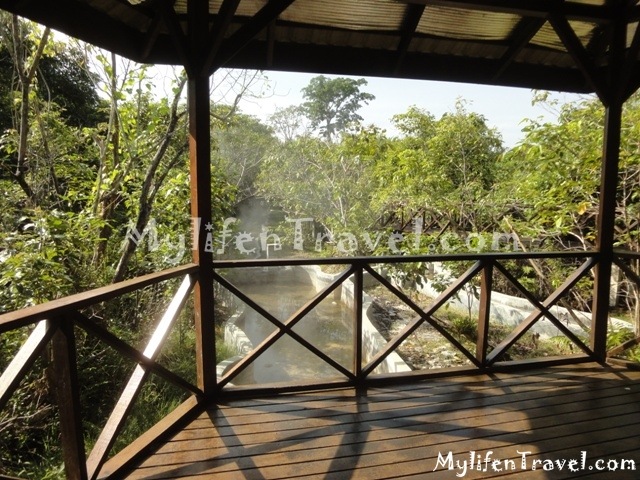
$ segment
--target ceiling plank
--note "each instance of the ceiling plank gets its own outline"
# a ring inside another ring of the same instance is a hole
[[[497,80],[512,63],[520,52],[531,40],[546,22],[546,18],[522,18],[514,28],[512,34],[508,40],[509,46],[500,60],[501,64],[495,74],[493,78]]]
[[[209,74],[221,67],[237,54],[242,49],[257,35],[268,26],[271,22],[275,21],[280,14],[296,1],[294,0],[272,0],[259,10],[249,22],[243,26],[224,42],[215,60],[211,66]]]
[[[401,38],[398,45],[397,50],[398,58],[393,72],[396,74],[401,70],[402,63],[406,55],[414,35],[417,29],[426,8],[426,5],[408,5],[406,8],[401,30],[402,30]]]
[[[567,50],[586,79],[591,85],[602,101],[609,97],[609,89],[605,77],[597,70],[593,61],[586,49],[584,47],[572,28],[567,19],[558,15],[550,15],[549,21]]]
[[[609,22],[614,18],[614,9],[608,5],[593,5],[581,3],[567,2],[556,0],[520,0],[516,1],[510,0],[396,0],[402,3],[436,6],[514,14],[529,17],[546,17],[551,12],[565,17],[572,20],[579,20],[596,23]]]

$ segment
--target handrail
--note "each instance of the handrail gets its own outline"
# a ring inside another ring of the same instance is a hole
[[[26,326],[39,321],[55,317],[69,311],[83,308],[94,304],[112,299],[116,297],[145,287],[150,285],[181,276],[197,273],[199,267],[193,263],[153,273],[76,294],[0,315],[0,333]]]
[[[350,257],[309,258],[275,259],[249,259],[213,260],[213,266],[218,269],[260,267],[329,265],[366,264],[370,265],[379,264],[413,263],[422,262],[453,262],[487,260],[549,259],[588,258],[600,256],[598,251],[582,251],[524,252],[491,252],[426,255],[406,255],[362,257],[358,256]]]
[[[614,249],[613,253],[615,257],[624,258],[640,259],[640,252],[636,252],[624,249]]]
[[[55,333],[56,327],[50,322],[41,320],[23,345],[0,376],[0,411],[5,405],[23,377],[33,364],[36,358]]]

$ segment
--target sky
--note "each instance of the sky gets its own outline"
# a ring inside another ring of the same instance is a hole
[[[385,129],[389,135],[397,134],[392,125],[391,119],[393,115],[406,112],[412,105],[432,113],[437,118],[448,112],[454,111],[457,99],[465,100],[467,110],[482,114],[490,127],[494,127],[501,133],[505,147],[513,147],[523,138],[522,121],[527,118],[534,119],[541,118],[545,121],[555,121],[557,117],[556,113],[540,105],[532,106],[534,92],[529,89],[485,86],[481,85],[382,78],[365,77],[368,83],[360,89],[377,97],[359,111],[366,125],[372,124]],[[264,98],[241,101],[240,108],[245,113],[266,120],[276,109],[299,104],[303,101],[301,91],[315,75],[309,74],[278,72],[264,72],[268,79],[269,93]],[[561,102],[569,102],[584,98],[575,94],[554,94],[554,98]]]

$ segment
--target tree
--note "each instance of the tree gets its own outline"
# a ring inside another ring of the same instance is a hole
[[[451,228],[457,231],[482,231],[492,222],[487,216],[490,195],[503,149],[499,134],[487,125],[485,118],[480,115],[466,110],[463,102],[457,102],[454,112],[445,114],[438,121],[428,112],[412,107],[405,114],[394,116],[394,122],[403,135],[393,142],[384,161],[377,164],[377,177],[381,180],[376,201],[380,208],[392,212],[402,212],[404,217],[410,217],[418,213],[427,215],[442,229]]]
[[[155,150],[142,179],[142,186],[137,198],[135,210],[137,210],[134,226],[136,232],[143,232],[149,223],[156,197],[171,171],[183,160],[187,149],[186,135],[179,131],[179,123],[184,116],[185,111],[180,106],[180,101],[186,81],[186,75],[182,74],[178,79],[174,89],[174,95],[170,105],[162,104],[160,110],[149,115],[156,117],[163,115],[166,119],[166,123],[162,126],[164,130],[156,141]],[[114,283],[125,278],[129,265],[130,260],[138,245],[137,241],[130,234],[126,240],[116,267],[113,279]]]
[[[256,192],[255,182],[265,156],[276,142],[272,129],[255,118],[241,113],[236,113],[229,121],[219,126],[214,133],[215,149],[212,156],[214,168],[237,190],[237,201],[253,196]]]
[[[338,133],[347,129],[350,125],[360,122],[363,118],[356,112],[363,106],[375,99],[374,95],[361,91],[361,87],[366,86],[368,82],[364,79],[354,79],[339,77],[334,79],[330,79],[324,76],[317,76],[312,79],[307,86],[302,89],[303,96],[305,101],[302,105],[302,110],[310,122],[311,128],[318,129],[326,140],[331,140]]]
[[[32,43],[27,41],[27,37],[22,27],[28,28],[32,26],[21,21],[16,15],[12,15],[10,26],[6,26],[10,53],[16,74],[18,87],[20,94],[19,103],[17,144],[15,150],[15,167],[12,177],[18,183],[27,197],[33,201],[34,193],[25,176],[29,168],[27,151],[29,134],[31,125],[29,118],[34,83],[39,64],[44,55],[48,45],[49,37],[51,32],[50,28],[45,28],[39,39]],[[38,32],[33,28],[33,35],[37,38]]]
[[[561,248],[576,247],[587,250],[593,247],[595,240],[595,218],[597,213],[602,140],[603,118],[602,108],[596,100],[587,100],[583,102],[563,105],[557,123],[542,123],[530,120],[525,128],[526,135],[523,142],[506,154],[503,167],[507,174],[501,184],[504,198],[512,199],[507,207],[521,234],[538,239],[556,249]],[[628,118],[629,113],[628,106],[624,118]]]
[[[20,73],[16,68],[16,61],[20,62],[20,58],[26,52],[25,59],[37,51],[39,44],[44,48],[39,58],[31,57],[37,64],[33,86],[34,93],[42,101],[55,103],[61,108],[62,116],[73,126],[92,126],[102,119],[101,110],[104,105],[94,88],[94,76],[87,68],[84,55],[78,43],[57,41],[51,33],[47,34],[46,42],[41,43],[42,35],[47,31],[41,29],[35,24],[3,12],[0,15],[0,97],[0,130],[4,131],[15,126],[13,89],[20,80]]]
[[[546,250],[567,249],[591,250],[595,248],[600,184],[604,111],[599,101],[593,97],[567,104],[561,107],[557,123],[528,122],[525,139],[506,156],[504,166],[511,180],[502,184],[502,197],[512,199],[508,206],[509,217],[514,229],[522,236],[537,239]],[[623,111],[615,228],[615,239],[619,247],[636,252],[640,251],[640,195],[640,145],[638,141],[640,118],[640,96],[634,95],[626,103]],[[636,333],[640,334],[640,292],[635,282],[629,282],[621,289],[629,293],[626,299],[628,308],[634,312]],[[564,278],[563,268],[557,267],[544,272],[548,291]],[[574,303],[589,308],[591,291],[588,285],[576,293]],[[640,263],[631,260],[630,266],[636,273],[640,272]]]
[[[433,167],[439,177],[444,180],[447,189],[440,202],[441,210],[455,228],[466,231],[482,231],[493,223],[490,217],[490,193],[495,181],[497,165],[503,152],[502,141],[497,131],[488,126],[483,116],[473,112],[467,112],[463,101],[457,101],[454,112],[446,114],[438,121],[435,134],[428,144]]]
[[[275,113],[270,116],[268,122],[273,129],[278,138],[285,142],[291,141],[298,137],[309,133],[309,129],[305,125],[305,120],[304,112],[301,106],[297,105],[292,105],[285,108],[276,109]]]
[[[0,62],[9,68],[0,70],[0,78],[8,80],[0,86],[0,120],[3,131],[0,140],[0,290],[0,312],[15,310],[75,293],[113,281],[183,262],[190,245],[171,251],[169,243],[191,238],[189,210],[190,192],[187,146],[186,108],[183,99],[185,75],[178,75],[167,98],[158,98],[147,67],[135,65],[79,44],[53,42],[49,31],[11,16],[1,27]],[[1,474],[21,474],[31,467],[33,478],[44,478],[59,459],[59,445],[52,405],[55,376],[47,374],[47,355],[43,355],[33,372],[0,415]],[[103,391],[116,391],[129,370],[121,357],[95,339],[78,333],[76,341],[81,382],[90,375],[96,388],[82,390],[83,404],[93,407],[82,417],[89,432],[104,421],[108,407]],[[163,283],[159,288],[144,289],[82,312],[111,330],[127,343],[138,344],[158,315],[172,282]],[[214,220],[222,221],[232,207],[234,188],[228,185],[219,168],[213,170]],[[215,111],[214,129],[233,124],[239,98],[256,75],[236,75],[227,78],[240,78],[232,105]],[[24,328],[0,337],[0,372],[14,355],[29,332]],[[238,130],[223,141],[225,154],[235,153],[242,146],[240,126],[245,119],[239,117]],[[153,226],[162,242],[152,245],[127,234],[130,227],[140,233]],[[246,121],[259,138],[268,137],[269,128]]]
[[[371,128],[342,135],[340,143],[330,143],[308,136],[278,145],[265,160],[258,180],[259,192],[274,204],[281,206],[290,217],[312,218],[322,227],[328,238],[335,240],[343,233],[361,233],[374,225],[379,215],[374,209],[372,202],[376,181],[374,176],[375,166],[386,149],[387,139],[379,129]],[[364,245],[360,245],[358,252],[365,252]]]

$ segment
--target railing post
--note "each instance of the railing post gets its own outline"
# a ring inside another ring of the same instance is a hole
[[[486,364],[488,345],[488,341],[489,323],[491,311],[491,295],[493,275],[493,261],[488,261],[484,266],[481,276],[480,301],[478,323],[476,349],[476,357],[483,367]]]
[[[86,457],[82,427],[77,368],[76,347],[73,322],[64,318],[57,319],[58,328],[52,339],[53,376],[60,418],[62,445],[66,478],[76,480],[87,480]]]
[[[362,383],[364,380],[362,377],[363,351],[363,320],[362,316],[363,300],[363,267],[357,264],[354,274],[354,278],[353,282],[354,286],[354,344],[354,374],[358,383]]]

